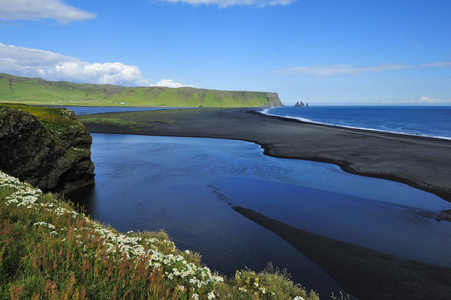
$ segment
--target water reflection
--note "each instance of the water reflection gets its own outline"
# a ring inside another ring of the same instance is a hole
[[[211,268],[229,274],[245,266],[261,271],[269,260],[282,269],[286,267],[296,281],[330,295],[330,291],[339,289],[336,283],[318,267],[281,238],[250,221],[233,210],[231,204],[249,208],[301,229],[405,257],[443,265],[451,266],[451,259],[445,255],[451,251],[450,222],[437,222],[433,219],[442,210],[450,208],[450,204],[434,195],[414,189],[399,183],[347,174],[334,165],[264,156],[259,146],[251,143],[229,140],[93,134],[92,157],[96,167],[96,184],[68,196],[84,205],[92,217],[121,231],[165,230],[179,248],[200,252],[205,263]]]

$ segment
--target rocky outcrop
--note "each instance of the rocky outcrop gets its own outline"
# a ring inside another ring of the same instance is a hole
[[[439,215],[436,219],[436,220],[440,222],[441,221],[446,221],[451,222],[451,210],[443,210],[445,211],[441,211]]]
[[[73,112],[62,108],[42,108],[19,105],[0,105],[0,170],[45,191],[62,193],[94,182],[94,165],[91,159],[91,154],[90,150],[92,139],[84,125],[77,121]]]
[[[265,92],[267,99],[267,104],[264,106],[271,107],[284,107],[284,106],[281,101],[278,94],[276,93],[271,93],[267,92],[266,94]]]
[[[309,107],[308,103],[304,104],[301,100],[301,102],[297,102],[295,105],[295,107]]]

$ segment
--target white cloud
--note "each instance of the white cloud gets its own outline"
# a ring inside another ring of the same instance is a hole
[[[177,83],[170,79],[164,79],[154,84],[148,80],[143,78],[140,69],[136,66],[126,65],[119,62],[93,63],[84,62],[77,58],[42,50],[6,45],[0,43],[0,72],[3,72],[18,76],[35,77],[39,77],[47,80],[76,82],[81,83],[108,84],[130,86],[159,86],[176,88],[181,87],[194,87],[191,85],[185,85]]]
[[[0,43],[0,71],[19,76],[40,77],[49,80],[62,80],[74,82],[83,82],[103,84],[114,84],[130,86],[150,86],[150,81],[142,78],[141,72],[137,66],[126,65],[118,62],[112,63],[108,62],[104,63],[90,63],[82,61],[77,58],[46,51],[21,47],[9,46]]]
[[[432,105],[436,105],[451,104],[451,99],[433,98],[424,96],[419,99],[413,100],[390,100],[384,101],[381,103],[388,104],[419,104]]]
[[[6,72],[19,72],[25,74],[35,75],[37,73],[41,73],[42,70],[53,66],[67,62],[76,62],[78,59],[71,57],[46,51],[22,47],[8,46],[0,43],[0,69]]]
[[[285,5],[289,5],[297,0],[159,0],[164,2],[179,3],[184,3],[194,5],[216,5],[220,7],[226,7],[235,5],[244,6],[254,6],[263,7],[268,6]]]
[[[155,86],[168,87],[172,88],[187,87],[193,87],[193,85],[184,85],[180,83],[177,83],[170,79],[162,79],[162,80],[158,82],[155,84],[151,84],[151,86]]]
[[[142,86],[144,85],[148,86],[150,82],[142,78],[141,72],[137,66],[129,66],[118,62],[112,63],[95,63],[91,64],[83,61],[77,61],[75,62],[66,62],[48,69],[46,77],[51,80],[62,80],[94,83],[105,84],[136,85]]]
[[[80,21],[95,18],[94,14],[87,12],[65,4],[62,0],[0,0],[0,18],[7,21],[16,20],[29,20],[50,19],[54,19],[61,23],[67,23],[75,21]]]
[[[356,75],[365,73],[369,73],[389,71],[424,68],[440,67],[445,68],[443,67],[450,68],[451,66],[451,62],[439,62],[437,63],[419,64],[415,65],[403,64],[390,63],[382,64],[374,66],[366,66],[366,67],[347,65],[319,65],[304,67],[296,67],[288,68],[276,71],[275,73],[287,75],[303,75],[324,76],[328,77],[332,76],[349,75]]]

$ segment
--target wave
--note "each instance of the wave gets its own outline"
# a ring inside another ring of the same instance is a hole
[[[310,119],[298,117],[288,115],[280,116],[282,115],[271,114],[270,111],[274,108],[266,108],[258,112],[266,116],[276,117],[295,120],[305,123],[330,126],[344,128],[355,129],[369,131],[381,132],[386,133],[406,135],[408,136],[423,137],[436,139],[451,140],[451,137],[433,135],[421,133],[417,133],[407,132],[401,130],[397,131],[391,130],[387,130],[365,127],[360,127],[331,123],[316,121]]]

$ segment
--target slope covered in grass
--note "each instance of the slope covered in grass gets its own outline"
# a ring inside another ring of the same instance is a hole
[[[250,270],[237,271],[234,277],[228,278],[220,276],[201,264],[199,255],[188,250],[179,251],[164,232],[120,233],[110,227],[105,226],[76,211],[70,203],[54,198],[51,194],[43,195],[41,191],[0,171],[0,299],[214,299],[319,299],[315,293],[307,293],[304,289],[290,281],[287,275],[273,270],[267,270],[257,274]]]
[[[57,82],[34,78],[19,77],[0,73],[0,102],[17,102],[34,105],[93,106],[115,106],[170,107],[250,107],[273,106],[282,106],[277,93],[238,91],[227,91],[211,90],[185,87],[181,88],[151,87],[128,87],[108,85],[70,83],[62,81]]]

